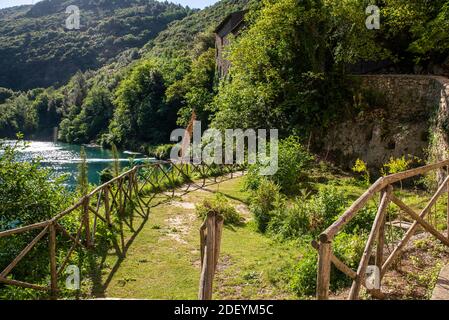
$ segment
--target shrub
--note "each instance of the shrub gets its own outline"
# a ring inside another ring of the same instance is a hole
[[[327,187],[319,190],[317,194],[313,196],[309,199],[305,198],[299,198],[290,206],[273,214],[269,227],[270,233],[285,239],[295,239],[304,235],[316,236],[332,223],[343,211],[347,204],[347,200],[343,193],[334,187]]]
[[[352,171],[361,175],[365,184],[368,185],[370,182],[370,174],[366,164],[363,160],[359,159],[357,159],[352,169]]]
[[[63,185],[65,177],[55,177],[51,171],[40,167],[39,161],[33,160],[26,162],[18,160],[19,152],[25,148],[26,144],[21,140],[11,145],[5,145],[0,142],[0,191],[0,231],[16,228],[47,220],[51,218],[56,214],[66,208],[71,201],[70,195]],[[20,264],[12,271],[11,276],[24,280],[30,279],[34,277],[41,278],[42,274],[46,274],[48,266],[48,244],[41,240]],[[6,267],[26,246],[41,230],[36,230],[0,239],[0,270]]]
[[[289,138],[279,141],[278,162],[278,169],[275,174],[267,177],[270,180],[277,184],[282,192],[288,194],[293,194],[300,189],[300,181],[303,181],[306,175],[305,170],[310,167],[311,162],[313,158],[299,142],[297,137],[291,135]],[[259,187],[262,177],[259,173],[262,164],[258,163],[250,166],[248,172],[245,183],[245,187],[250,190],[255,190]]]
[[[113,179],[114,177],[112,170],[109,168],[107,168],[98,173],[100,177],[100,182],[103,184]]]
[[[301,258],[299,262],[294,269],[294,274],[291,280],[290,285],[291,289],[299,296],[308,296],[313,295],[316,291],[317,266],[318,260],[318,255],[315,249],[310,247],[306,252]]]
[[[389,161],[383,165],[383,167],[381,170],[382,175],[385,176],[402,172],[407,170],[411,166],[414,161],[414,160],[410,159],[406,159],[405,156],[400,157],[402,158],[398,158],[390,157]],[[401,190],[402,188],[402,179],[400,182]],[[415,160],[419,160],[418,158],[415,158]]]
[[[357,212],[355,216],[351,220],[344,228],[345,232],[354,234],[360,231],[370,231],[372,227],[375,217],[377,213],[377,207],[369,206],[365,206]]]
[[[312,210],[313,218],[312,216],[311,230],[315,230],[321,232],[336,220],[343,212],[348,202],[346,197],[342,191],[340,191],[336,188],[331,186],[332,187],[325,187],[319,190],[318,194],[311,199]]]
[[[236,210],[223,195],[218,193],[212,198],[203,200],[201,203],[196,205],[196,209],[197,215],[201,218],[206,218],[209,213],[214,213],[223,217],[224,219],[224,224],[229,225],[239,225],[243,223],[243,219],[239,213]]]
[[[317,265],[318,261],[318,255],[315,249],[309,247],[300,260],[294,269],[294,274],[290,282],[291,289],[299,296],[309,296],[315,294],[316,290]],[[360,261],[364,249],[366,238],[365,234],[359,235],[349,234],[342,232],[336,236],[333,242],[333,250],[335,255],[351,268],[356,268]],[[334,291],[347,286],[352,280],[348,277],[333,266],[332,265],[331,276],[331,290]]]
[[[258,188],[253,194],[251,198],[251,202],[250,209],[254,216],[257,227],[260,232],[265,232],[272,218],[275,214],[275,211],[282,212],[280,209],[284,207],[283,199],[280,193],[280,187],[273,182],[266,179],[262,179]]]
[[[407,160],[404,155],[401,158],[397,158],[391,157],[388,162],[383,165],[382,172],[383,175],[393,174],[405,171],[408,169],[413,162],[413,160]]]
[[[149,150],[149,155],[161,160],[169,160],[171,151],[174,146],[173,144],[163,144],[165,145],[160,145],[155,147],[151,147]]]
[[[269,233],[275,237],[283,239],[296,239],[306,234],[309,227],[309,220],[307,215],[308,211],[306,209],[306,203],[298,201],[293,204],[292,206],[279,211],[273,212],[273,216],[268,227]]]
[[[353,269],[357,269],[364,250],[367,238],[366,233],[356,234],[349,234],[344,232],[340,232],[334,239],[333,244],[333,251],[335,255],[343,262],[348,266]],[[336,290],[340,288],[348,286],[352,280],[340,271],[334,267],[332,271],[331,280],[331,290]]]

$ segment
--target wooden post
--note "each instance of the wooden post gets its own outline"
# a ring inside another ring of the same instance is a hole
[[[55,223],[51,223],[49,227],[49,247],[50,265],[51,281],[50,285],[51,291],[51,298],[56,300],[57,296],[57,275],[56,254],[56,232]]]
[[[83,223],[85,227],[86,245],[87,247],[91,247],[92,245],[91,240],[90,227],[89,208],[90,197],[85,197],[83,204]]]
[[[316,295],[318,300],[328,300],[329,296],[330,279],[331,263],[331,257],[332,253],[331,242],[321,242],[319,246],[318,268],[317,279],[317,291]]]
[[[108,224],[109,227],[113,226],[112,225],[111,221],[110,208],[110,203],[109,194],[110,190],[109,185],[106,185],[104,188],[103,193],[104,197],[105,213],[106,220]]]
[[[200,300],[212,300],[213,282],[214,275],[215,269],[216,237],[216,217],[214,213],[209,213],[207,217],[207,224],[206,222],[207,229],[206,242],[206,246],[204,254],[202,270],[200,282],[199,297]]]
[[[139,193],[138,190],[139,192],[138,183],[138,169],[137,167],[133,176],[134,180],[133,181],[133,186],[135,190],[134,189],[135,193],[135,196],[138,197],[139,197]]]
[[[130,173],[128,177],[129,177],[128,185],[128,189],[129,197],[132,201],[132,197],[134,182],[133,182],[134,180],[134,171]]]
[[[131,171],[128,176],[127,190],[126,194],[128,195],[129,199],[129,203],[131,207],[131,211],[129,219],[130,219],[130,225],[131,229],[133,229],[134,213],[135,209],[134,204],[135,204],[133,199],[132,197],[133,189],[134,171]]]
[[[380,225],[377,239],[376,256],[375,263],[377,267],[379,270],[380,274],[382,274],[381,269],[382,271],[383,259],[384,252],[385,238],[385,225],[387,217],[385,213],[383,220],[380,221]],[[375,289],[373,290],[373,294],[378,294],[380,297],[381,293],[381,289],[379,288],[380,289]],[[382,192],[380,197],[381,197],[380,201],[382,201],[383,196],[385,192]],[[379,280],[379,283],[381,287],[382,276]]]
[[[123,179],[119,179],[117,182],[117,184],[119,195],[118,194],[119,202],[119,213],[120,219],[122,219],[124,215],[124,207],[123,200],[122,189]]]
[[[214,262],[214,274],[217,270],[217,267],[219,259],[221,247],[221,242],[223,229],[224,223],[224,219],[222,216],[218,216],[217,218],[216,216],[215,235],[215,243]]]
[[[386,220],[384,216],[384,220],[381,223],[381,225],[379,231],[377,242],[376,255],[376,266],[381,270],[383,263],[384,246],[385,242],[385,226]]]
[[[350,293],[349,298],[351,300],[355,300],[359,298],[359,294],[362,283],[365,279],[365,275],[374,242],[379,233],[379,229],[383,223],[390,201],[390,196],[393,190],[392,186],[388,186],[382,194],[382,199],[378,209],[377,214],[375,219],[364,250],[357,272],[357,278],[353,282]]]
[[[449,181],[447,184],[447,193],[448,197],[447,204],[447,236],[449,240]],[[449,176],[449,166],[447,167],[446,168],[446,175]]]

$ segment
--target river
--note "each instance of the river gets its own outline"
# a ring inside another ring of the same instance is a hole
[[[81,160],[80,155],[81,146],[57,142],[27,141],[28,145],[26,149],[20,152],[19,161],[29,161],[33,159],[40,159],[43,167],[51,168],[56,175],[67,174],[68,178],[66,182],[68,188],[72,189],[76,184],[76,178],[78,170],[78,166]],[[95,184],[99,184],[100,180],[99,173],[104,169],[111,166],[113,159],[111,151],[100,147],[90,146],[84,146],[86,152],[88,167],[88,178],[90,183]],[[119,151],[119,160],[122,167],[129,166],[131,157],[136,162],[141,162],[151,159],[142,154],[123,151]],[[5,143],[10,144],[15,142],[10,140]]]

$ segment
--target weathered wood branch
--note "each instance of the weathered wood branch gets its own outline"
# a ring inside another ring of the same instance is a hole
[[[435,229],[435,228],[422,218],[412,209],[395,196],[392,196],[391,200],[406,213],[419,223],[425,230],[435,236],[435,237],[446,245],[449,246],[449,239],[448,239],[443,235]]]
[[[0,238],[5,237],[16,234],[21,233],[45,227],[49,225],[50,223],[49,221],[45,221],[43,222],[42,222],[26,226],[9,230],[8,230],[1,232],[0,233]]]
[[[368,265],[374,243],[379,232],[382,223],[383,223],[390,201],[391,194],[393,189],[391,185],[386,188],[387,190],[383,192],[381,203],[380,203],[376,217],[374,221],[373,226],[367,241],[357,272],[357,277],[353,282],[349,296],[349,299],[352,300],[358,299],[362,281],[364,281],[365,277],[366,270]]]
[[[381,273],[381,277],[383,277],[388,269],[395,259],[399,256],[403,249],[410,239],[414,234],[418,226],[418,222],[416,220],[406,233],[403,238],[390,255],[385,262],[382,268]],[[427,214],[431,208],[446,189],[449,181],[449,175],[440,186],[437,191],[426,206],[421,212],[419,216],[420,218],[424,218]]]
[[[47,232],[49,227],[47,226],[32,240],[8,266],[0,273],[0,277],[2,278],[6,278],[6,277],[11,271],[23,258],[36,244]]]
[[[449,165],[449,159],[441,162],[409,170],[399,173],[380,178],[360,197],[356,200],[346,212],[320,235],[320,242],[326,242],[331,241],[336,234],[351,220],[354,216],[375,194],[383,189],[388,185],[416,176],[424,174],[433,170],[441,168]]]
[[[355,271],[348,266],[332,253],[331,253],[330,257],[332,264],[334,264],[336,268],[342,272],[350,278],[354,280],[355,279],[357,275],[356,271]],[[312,243],[312,247],[319,251],[320,244],[315,240],[313,240]]]

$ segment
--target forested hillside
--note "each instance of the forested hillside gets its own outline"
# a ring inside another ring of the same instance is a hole
[[[178,5],[150,0],[110,0],[106,1],[88,0],[44,0],[33,6],[24,6],[0,10],[0,86],[18,90],[65,84],[70,77],[79,70],[96,69],[116,59],[119,54],[132,48],[140,48],[166,28],[169,23],[193,13],[190,9]],[[66,30],[66,22],[67,17],[66,8],[71,5],[77,5],[80,10],[80,30]],[[131,51],[126,54],[136,57],[136,52]]]
[[[449,64],[448,1],[409,1],[406,6],[399,0],[380,0],[381,29],[366,28],[366,6],[364,1],[343,2],[310,0],[224,0],[198,12],[165,3],[151,2],[144,6],[141,1],[85,1],[83,6],[89,13],[109,8],[99,15],[109,22],[94,24],[82,32],[103,43],[107,38],[129,45],[112,45],[126,51],[119,54],[104,49],[94,60],[104,67],[93,71],[83,71],[73,54],[77,52],[48,40],[40,47],[31,41],[24,54],[39,52],[44,56],[52,56],[52,45],[70,62],[68,67],[61,62],[39,67],[40,73],[55,69],[63,75],[66,71],[72,75],[69,82],[62,87],[16,92],[5,89],[0,92],[0,136],[12,136],[19,130],[32,138],[59,125],[59,139],[73,143],[98,142],[107,146],[112,144],[147,151],[149,146],[167,143],[171,131],[179,125],[185,126],[193,110],[205,124],[221,128],[278,128],[282,136],[294,134],[303,139],[321,132],[339,117],[350,116],[369,109],[374,102],[366,99],[360,103],[354,103],[353,83],[349,75],[354,64],[382,61],[390,66],[381,72],[447,74]],[[218,82],[215,71],[214,29],[229,13],[244,8],[249,9],[246,19],[247,27],[232,43],[226,55],[232,64],[229,77]],[[45,1],[36,6],[7,10],[10,21],[3,26],[3,34],[18,32],[20,24],[48,11],[53,5]],[[175,20],[153,38],[148,35],[150,22]],[[32,71],[34,64],[32,60],[21,64],[9,63]],[[81,38],[81,48],[92,49],[88,38]],[[131,38],[130,33],[134,36],[145,34],[136,42],[123,41]],[[62,6],[70,1],[55,1]],[[16,81],[17,77],[9,76],[8,81]],[[140,49],[125,50],[132,46]],[[107,13],[114,12],[114,18]]]
[[[0,101],[0,135],[13,137],[18,130],[32,137],[48,135],[52,128],[60,124],[60,139],[67,142],[84,143],[96,140],[108,145],[113,142],[118,145],[139,148],[146,150],[148,145],[167,142],[169,133],[176,126],[178,110],[183,110],[185,117],[189,117],[188,103],[184,96],[189,90],[199,92],[200,96],[208,95],[210,101],[215,79],[214,35],[212,31],[228,13],[241,9],[249,2],[246,0],[224,0],[201,11],[192,13],[185,18],[172,23],[154,39],[150,41],[139,50],[129,50],[118,56],[97,71],[75,72],[69,82],[61,88],[34,89],[27,92],[12,92],[8,89],[3,90],[0,98],[13,97],[8,102]],[[158,79],[158,101],[153,103],[147,99],[148,92],[153,92],[152,84]],[[133,68],[147,74],[145,68],[139,68],[141,64],[152,67],[151,80],[142,78],[138,71],[132,71]],[[127,85],[136,97],[122,101],[127,93],[125,89]],[[140,133],[142,126],[149,132]],[[139,86],[140,92],[135,91],[133,86]],[[193,104],[195,96],[190,96]],[[205,87],[207,92],[202,91]]]

